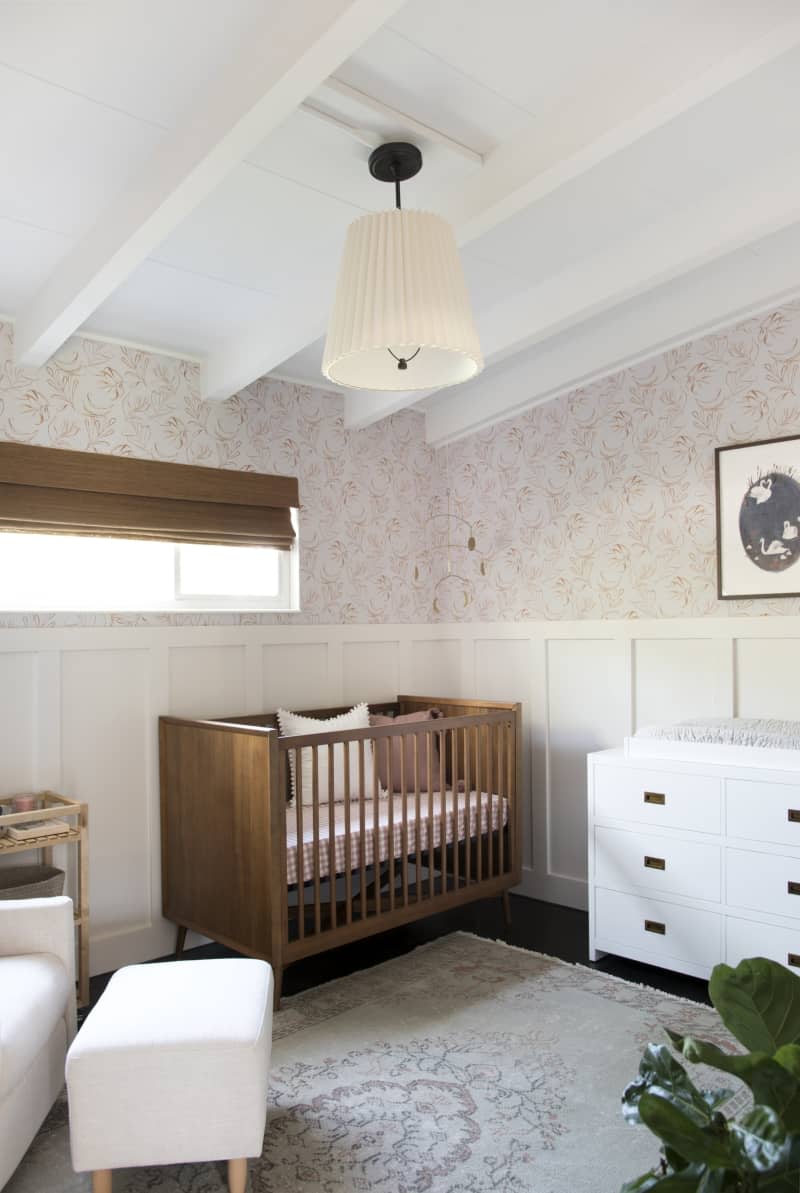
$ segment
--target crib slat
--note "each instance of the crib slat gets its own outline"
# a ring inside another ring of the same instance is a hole
[[[420,757],[421,741],[419,733],[415,733],[413,737],[414,747],[413,759],[414,779],[415,814],[415,874],[416,902],[419,903],[422,897],[421,866],[421,813],[420,782]]]
[[[363,739],[358,742],[358,792],[359,814],[359,851],[360,873],[360,894],[361,916],[362,920],[367,919],[367,904],[366,853],[367,840],[366,827],[366,802],[365,759],[365,744]]]
[[[452,730],[452,776],[453,798],[453,867],[454,889],[459,889],[459,865],[460,843],[459,818],[459,795],[458,788],[461,768],[459,764],[458,745],[458,730]]]
[[[318,748],[315,744],[312,748],[312,758],[313,850],[314,902],[314,917],[315,933],[319,934],[321,930],[321,893],[320,870],[320,824],[319,801],[319,770]]]
[[[298,915],[298,940],[303,940],[305,936],[305,902],[304,873],[304,835],[303,831],[304,819],[301,757],[302,751],[295,748],[294,753],[295,793],[295,808],[297,843],[296,856]]]
[[[328,876],[330,919],[330,927],[335,929],[337,925],[336,877],[337,870],[335,852],[336,829],[335,822],[334,777],[334,767],[335,747],[331,743],[327,748],[328,766],[328,839],[327,845],[328,857]]]
[[[464,778],[465,788],[464,837],[465,859],[465,877],[466,885],[469,886],[472,880],[471,853],[472,853],[471,840],[471,794],[472,780],[470,762],[470,731],[465,727],[464,732]]]
[[[380,810],[378,764],[378,751],[373,748],[372,761],[373,809],[373,881],[375,912],[376,917],[381,916],[381,872],[380,849]]]
[[[514,753],[514,726],[510,722],[507,727],[507,796],[508,800],[507,809],[508,839],[509,844],[508,853],[508,868],[509,872],[513,870],[514,866],[515,851],[520,847],[516,837],[516,808],[520,793],[516,789],[516,777]]]
[[[486,725],[486,795],[490,796],[486,804],[486,858],[486,878],[495,878],[495,839],[494,828],[495,820],[494,816],[495,804],[495,751],[497,745],[494,732],[495,725]]]
[[[474,726],[474,732],[476,787],[477,810],[476,847],[476,875],[478,883],[482,881],[483,873],[482,857],[483,851],[482,831],[483,827],[483,788],[482,757],[479,726]]]
[[[395,911],[395,858],[394,835],[394,790],[393,757],[392,743],[391,739],[385,739],[387,752],[388,818],[387,857],[389,876],[389,911]]]
[[[505,873],[504,845],[503,803],[507,784],[505,767],[506,751],[506,746],[505,742],[507,726],[503,723],[497,727],[498,743],[497,742],[498,755],[498,868],[501,875]]]
[[[433,789],[435,782],[432,764],[432,731],[427,731],[426,736],[428,791],[427,847],[428,859],[428,876],[429,898],[434,899],[434,875],[435,871],[434,844],[434,829],[435,823],[434,818]]]
[[[351,818],[350,761],[350,744],[344,746],[344,764],[343,768],[344,786],[345,867],[344,871],[345,893],[345,922],[349,925],[352,921],[352,871],[351,848]],[[335,902],[335,891],[333,897]]]
[[[409,887],[408,874],[408,818],[407,795],[406,766],[405,746],[408,739],[405,735],[400,738],[400,784],[402,804],[402,827],[401,831],[402,851],[401,865],[403,906],[408,907],[408,891]]]
[[[439,814],[440,826],[440,892],[443,896],[447,890],[447,797],[446,761],[447,735],[446,733],[440,733],[439,742],[440,751],[439,764],[439,778],[440,800]]]

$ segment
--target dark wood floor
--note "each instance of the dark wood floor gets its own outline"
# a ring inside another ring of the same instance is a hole
[[[505,926],[500,899],[487,900],[432,917],[308,959],[291,967],[285,972],[283,992],[287,996],[411,951],[420,944],[457,930],[463,930],[573,962],[588,964],[588,924],[586,912],[511,895],[512,927]],[[595,965],[596,969],[699,1002],[708,1002],[707,982],[615,957],[607,956]],[[221,946],[212,944],[186,951],[186,958],[220,957],[237,955]],[[97,1000],[110,974],[91,979],[92,1005]]]

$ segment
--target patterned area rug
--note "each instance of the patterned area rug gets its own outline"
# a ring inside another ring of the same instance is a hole
[[[623,1182],[655,1163],[658,1147],[645,1129],[625,1126],[618,1109],[622,1088],[635,1073],[645,1043],[663,1039],[662,1025],[730,1045],[714,1011],[584,968],[458,932],[397,959],[286,1000],[275,1020],[270,1105],[263,1155],[249,1167],[252,1193],[524,1193],[615,1193]],[[5,1193],[85,1193],[91,1180],[73,1173],[69,1162],[64,1101],[57,1104]],[[114,1177],[114,1193],[221,1193],[226,1189],[224,1164],[119,1170]]]

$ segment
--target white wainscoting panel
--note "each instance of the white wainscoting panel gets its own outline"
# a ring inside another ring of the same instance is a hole
[[[531,672],[530,656],[531,650],[530,640],[527,636],[515,638],[496,638],[480,637],[476,639],[474,650],[474,698],[492,700],[512,700],[527,701],[530,696]]]
[[[730,642],[713,637],[681,640],[639,639],[634,644],[635,727],[659,723],[670,723],[689,717],[732,716],[732,652]]]
[[[661,621],[555,622],[425,625],[164,627],[0,630],[0,795],[47,786],[88,801],[90,812],[92,971],[103,972],[120,964],[159,956],[171,950],[175,929],[161,918],[157,719],[161,714],[220,715],[274,709],[278,704],[308,708],[390,698],[399,693],[522,701],[523,707],[523,794],[525,821],[522,893],[579,907],[586,904],[585,853],[586,751],[620,743],[637,723],[706,714],[800,718],[800,617],[775,617]]]
[[[461,694],[462,678],[462,645],[460,639],[446,639],[416,640],[411,643],[411,666],[417,692],[424,695],[441,696],[456,696]]]
[[[586,754],[591,751],[618,745],[628,730],[630,715],[629,699],[630,683],[629,644],[623,640],[550,640],[547,649],[547,767],[546,790],[536,794],[534,806],[534,830],[546,831],[547,838],[548,875],[578,882],[585,878],[587,865],[586,824]],[[544,795],[544,808],[536,805]]]
[[[351,641],[344,644],[342,650],[342,700],[347,704],[363,701],[380,701],[389,699],[398,694],[399,680],[399,641]]]
[[[262,647],[263,673],[264,711],[273,711],[279,707],[291,709],[320,708],[335,705],[339,694],[332,692],[329,677],[329,648],[326,642],[299,642],[295,643],[273,643]]]
[[[37,718],[38,659],[35,652],[0,654],[0,756],[3,779],[3,790],[7,793],[29,791],[37,784]]]
[[[245,647],[241,645],[220,646],[182,646],[169,648],[170,714],[178,717],[197,718],[232,715],[247,712]]]
[[[765,639],[759,636],[743,637],[736,642],[736,688],[737,704],[736,715],[743,717],[771,717],[783,719],[800,720],[800,685],[797,678],[800,673],[800,638]]]
[[[88,802],[90,809],[90,905],[93,936],[103,936],[136,929],[151,922],[151,871],[159,856],[153,853],[152,798],[153,721],[149,696],[148,653],[147,649],[65,650],[62,661],[62,782],[64,793]]]

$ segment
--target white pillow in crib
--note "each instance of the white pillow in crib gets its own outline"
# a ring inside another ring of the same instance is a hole
[[[340,730],[369,729],[369,709],[367,703],[360,703],[345,713],[328,719],[319,719],[299,714],[283,709],[276,710],[281,736],[288,737],[339,731]],[[345,799],[345,749],[347,742],[333,746],[333,794],[329,793],[328,745],[317,747],[318,769],[318,790],[320,803]],[[313,751],[311,747],[301,749],[302,804],[310,806],[313,802],[312,774],[313,770]],[[350,742],[349,749],[350,794],[353,799],[358,797],[358,742]],[[293,803],[296,797],[296,750],[288,750]]]

